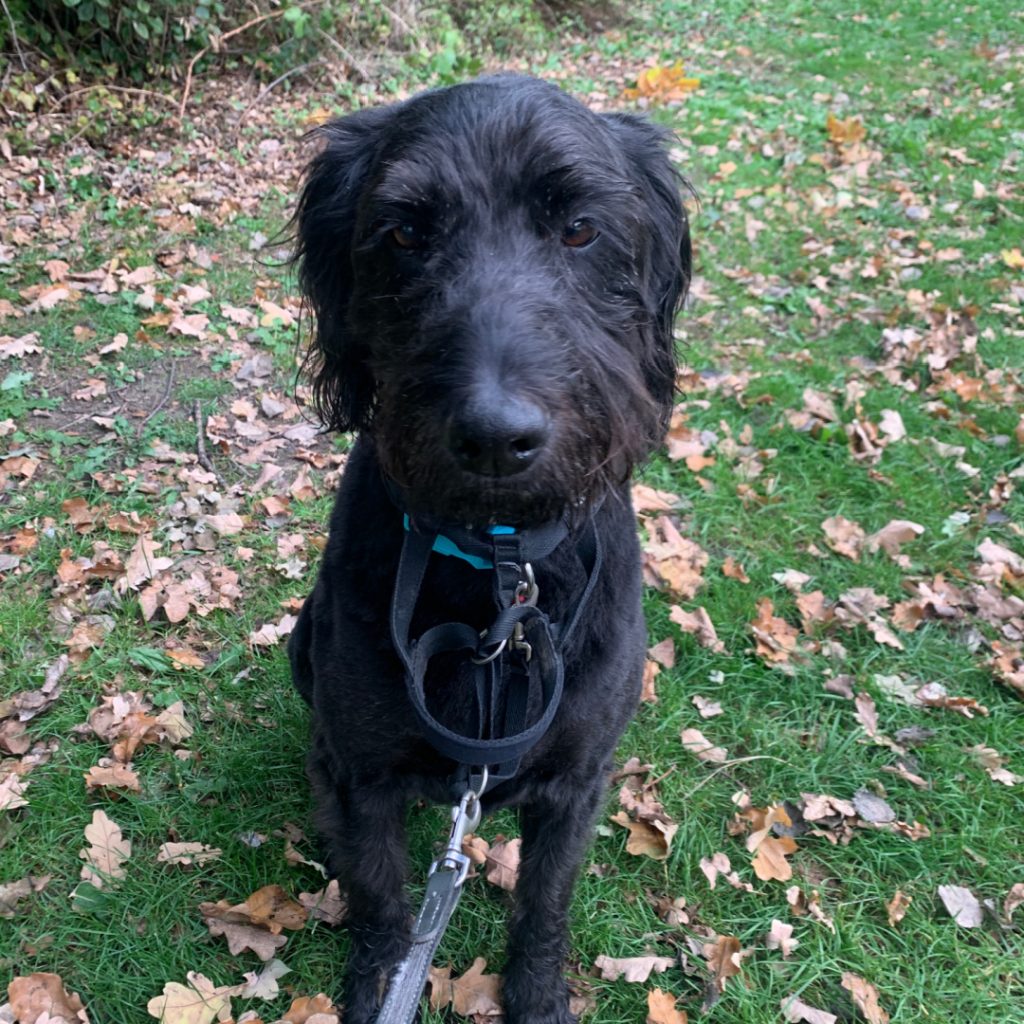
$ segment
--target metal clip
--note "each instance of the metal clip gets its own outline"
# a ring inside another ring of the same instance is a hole
[[[459,803],[451,808],[452,824],[446,847],[440,857],[431,865],[429,874],[434,874],[437,870],[445,869],[457,872],[454,886],[461,886],[468,874],[471,863],[470,858],[463,853],[462,846],[465,836],[475,830],[481,821],[482,811],[480,798],[487,784],[488,772],[485,765],[482,772],[479,791],[469,788],[463,795]]]
[[[514,605],[536,606],[539,594],[539,588],[536,582],[533,569],[531,563],[523,563],[522,570],[525,578],[517,584],[514,594]]]

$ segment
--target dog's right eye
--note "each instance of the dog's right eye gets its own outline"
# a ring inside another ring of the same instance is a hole
[[[413,249],[420,248],[424,241],[424,234],[416,225],[409,223],[403,223],[392,229],[391,236],[396,245],[405,249]]]

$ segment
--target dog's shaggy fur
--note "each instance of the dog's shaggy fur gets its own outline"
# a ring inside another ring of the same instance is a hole
[[[565,651],[565,694],[551,729],[524,759],[518,775],[486,794],[484,812],[511,804],[520,808],[524,848],[503,979],[508,1024],[570,1024],[563,970],[570,893],[603,796],[614,747],[639,698],[645,642],[638,543],[628,490],[630,471],[662,438],[674,396],[673,320],[689,279],[690,251],[686,220],[662,130],[632,115],[597,115],[549,84],[518,76],[499,76],[424,94],[394,106],[365,110],[321,128],[325,146],[311,163],[297,214],[299,279],[317,321],[310,362],[318,411],[328,427],[359,431],[338,495],[320,574],[289,644],[295,684],[314,710],[309,768],[330,868],[348,891],[351,949],[344,990],[346,1024],[374,1021],[384,981],[407,948],[411,911],[402,887],[406,872],[404,817],[410,800],[448,801],[453,764],[429,747],[413,716],[387,625],[404,524],[390,493],[398,487],[411,515],[477,528],[496,522],[527,528],[565,516],[576,526],[591,513],[605,554],[592,597]],[[456,558],[433,556],[420,597],[412,636],[442,621],[460,621],[483,630],[495,616],[490,575]],[[571,536],[536,567],[541,607],[557,622],[579,595],[586,575]],[[432,712],[455,730],[472,733],[472,709],[455,658],[427,678]]]

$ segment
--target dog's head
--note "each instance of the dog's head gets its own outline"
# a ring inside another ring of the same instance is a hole
[[[677,177],[665,152],[666,132],[635,116],[596,114],[548,83],[516,76],[498,76],[420,95],[395,106],[364,110],[317,130],[326,144],[311,163],[296,217],[300,282],[317,322],[309,359],[318,411],[328,427],[372,430],[385,471],[405,490],[411,509],[468,524],[540,522],[584,505],[623,478],[662,438],[673,400],[675,365],[672,323],[690,277],[690,243]]]

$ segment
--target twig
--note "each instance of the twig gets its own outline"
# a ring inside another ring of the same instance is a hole
[[[162,408],[168,400],[171,394],[175,377],[176,365],[176,360],[171,356],[167,379],[164,391],[159,401],[150,411],[141,422],[137,429],[137,437],[141,437],[143,430],[148,423]]]
[[[99,90],[151,97],[173,105],[176,101],[171,97],[155,91],[140,88],[116,86],[103,83],[73,90],[59,97],[51,103],[50,112],[60,107],[68,100],[75,96]]]
[[[318,27],[318,33],[327,43],[335,48],[342,57],[345,60],[357,71],[364,81],[368,82],[372,80],[372,75],[367,66],[359,60],[345,47],[336,39],[324,30]]]
[[[23,71],[28,71],[28,66],[20,46],[13,17],[10,11],[6,0],[0,0],[10,26],[11,38]]]
[[[772,760],[782,764],[788,763],[782,759],[768,755],[753,755],[734,759],[727,761],[711,772],[696,786],[685,795],[683,799],[688,799],[700,789],[714,778],[718,774],[738,764],[765,759]]]
[[[258,95],[243,111],[239,116],[236,123],[236,128],[240,128],[241,123],[250,112],[263,101],[273,88],[292,75],[302,72],[315,65],[323,62],[319,60],[314,60],[292,68],[280,75],[263,88]]]
[[[275,11],[268,12],[252,19],[237,27],[217,37],[218,45],[256,25],[283,16],[290,8],[282,8]],[[197,62],[210,51],[211,46],[205,46],[194,55],[188,64],[182,98],[179,105],[178,114],[179,119],[183,118],[190,94],[194,68]],[[300,7],[307,7],[323,1],[321,0],[312,0],[312,3],[299,4]]]
[[[199,464],[214,476],[222,489],[226,489],[226,483],[211,461],[206,451],[204,437],[204,422],[200,399],[195,399],[193,409],[193,415],[197,428],[197,455]]]

